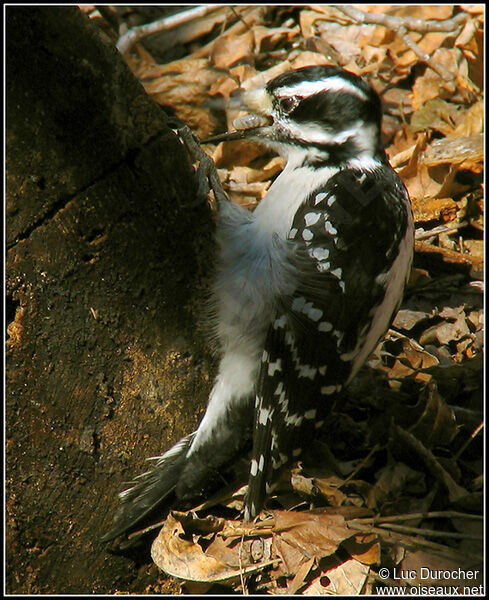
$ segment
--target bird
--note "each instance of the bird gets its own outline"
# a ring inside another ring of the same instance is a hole
[[[384,336],[400,306],[411,269],[414,241],[413,215],[407,190],[389,163],[381,141],[382,105],[378,94],[363,78],[334,64],[297,68],[278,75],[262,87],[241,91],[239,101],[246,114],[234,120],[235,130],[215,136],[208,141],[243,139],[257,142],[284,157],[287,163],[253,213],[231,201],[219,202],[216,229],[217,259],[211,294],[211,324],[220,352],[219,366],[204,416],[197,428],[156,459],[153,468],[135,478],[128,489],[119,494],[120,503],[112,529],[102,538],[105,542],[135,527],[148,514],[173,498],[183,501],[203,495],[210,479],[250,448],[249,475],[243,515],[245,522],[254,519],[263,507],[281,470],[295,461],[322,428],[330,408]]]

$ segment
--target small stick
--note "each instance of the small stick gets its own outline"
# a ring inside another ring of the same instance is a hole
[[[436,236],[442,233],[452,233],[456,231],[460,228],[467,226],[467,222],[464,221],[457,224],[453,224],[449,226],[438,226],[428,231],[416,230],[415,235],[415,239],[418,240],[426,239],[431,237]]]
[[[406,546],[423,547],[429,548],[436,552],[459,559],[460,559],[460,549],[454,548],[425,539],[391,531],[384,528],[369,526],[352,520],[347,522],[349,528],[366,533],[373,533],[378,535],[387,543],[404,543]],[[464,552],[464,557],[478,560],[482,559],[479,555],[467,552]]]
[[[408,31],[415,31],[419,33],[425,33],[438,31],[445,32],[457,32],[465,23],[468,17],[465,13],[461,13],[451,19],[439,21],[417,19],[409,17],[399,17],[383,14],[371,14],[346,5],[335,5],[333,7],[342,12],[356,22],[364,24],[369,24],[382,25],[399,36],[405,43],[418,57],[418,58],[441,76],[443,80],[450,82],[456,80],[456,75],[451,73],[420,49],[416,43],[408,36]]]
[[[459,449],[454,456],[454,459],[457,460],[467,447],[478,434],[482,429],[484,426],[484,422],[481,422],[472,433],[470,437],[465,441]]]
[[[425,447],[414,435],[398,426],[393,425],[394,430],[404,443],[408,444],[413,451],[421,458],[428,469],[447,489],[450,502],[453,502],[468,494],[467,490],[457,484],[452,477],[440,464],[430,450]]]
[[[403,533],[411,533],[428,537],[442,537],[458,539],[464,539],[483,540],[482,535],[477,535],[468,533],[448,532],[422,528],[412,527],[393,524],[385,523],[378,526],[380,527]]]
[[[378,517],[360,517],[355,519],[355,521],[366,523],[371,523],[376,524],[387,523],[395,521],[403,521],[419,519],[444,518],[462,518],[479,520],[483,520],[483,516],[469,513],[464,513],[457,511],[430,511],[432,512],[416,513]]]
[[[223,7],[223,5],[217,4],[209,4],[200,6],[154,21],[154,22],[131,28],[123,35],[119,39],[116,46],[119,51],[123,54],[128,52],[135,43],[144,38],[152,34],[173,29],[196,19],[201,18],[211,12]]]
[[[407,29],[421,33],[436,32],[454,32],[462,28],[469,17],[466,13],[461,13],[450,19],[440,21],[436,20],[426,20],[409,17],[403,17],[395,16],[379,13],[370,13],[362,11],[347,5],[333,5],[333,7],[342,12],[354,20],[361,23],[382,25],[391,29],[395,30],[401,27],[406,27]]]
[[[379,444],[376,444],[369,453],[352,472],[338,487],[339,489],[345,486],[365,465],[373,454],[379,450],[380,446]]]
[[[241,536],[241,537],[238,556],[239,556],[240,579],[242,590],[242,594],[244,595],[248,595],[248,591],[245,582],[243,571],[242,556],[242,552],[244,541],[244,535]]]

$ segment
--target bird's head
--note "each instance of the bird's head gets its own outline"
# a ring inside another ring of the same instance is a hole
[[[249,113],[234,120],[235,130],[208,139],[214,142],[237,139],[253,139],[265,144],[287,158],[303,156],[304,160],[337,163],[364,155],[375,157],[382,152],[380,136],[381,102],[375,91],[361,78],[337,66],[312,66],[289,71],[269,81],[264,88],[244,91],[239,94],[240,106]]]

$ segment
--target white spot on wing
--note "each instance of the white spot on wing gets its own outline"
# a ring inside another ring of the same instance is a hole
[[[318,330],[324,332],[328,332],[332,330],[333,329],[333,325],[331,323],[324,321],[322,322],[320,322],[318,326]]]
[[[333,235],[337,234],[337,230],[330,222],[326,220],[325,223],[325,228],[326,232],[332,235]]]
[[[321,216],[320,213],[312,212],[305,214],[304,218],[305,222],[308,227],[318,222]]]
[[[268,368],[268,373],[269,377],[274,375],[276,371],[281,371],[282,369],[282,362],[280,358],[277,361],[269,363]]]
[[[309,318],[313,321],[315,322],[319,320],[323,315],[323,311],[319,309],[311,307],[306,313]]]
[[[309,241],[313,239],[313,233],[307,228],[303,230],[302,235],[303,239],[307,241]]]
[[[281,328],[285,327],[286,323],[286,317],[285,315],[281,315],[280,318],[276,319],[273,326],[275,328],[273,329]]]
[[[321,261],[317,263],[317,268],[319,272],[325,272],[329,271],[330,267],[331,266],[329,262],[323,261]]]
[[[304,377],[312,380],[316,377],[317,369],[308,365],[301,365],[299,371],[298,377]]]
[[[315,206],[327,197],[327,194],[323,192],[319,193],[318,193],[315,198]]]
[[[325,395],[329,395],[333,394],[336,390],[336,386],[335,385],[331,385],[329,386],[325,386],[321,387],[321,391],[320,389],[321,394]]]
[[[330,253],[328,249],[320,247],[316,247],[314,248],[309,250],[309,254],[314,258],[320,261],[324,260],[328,258]]]
[[[292,310],[297,312],[301,312],[303,307],[306,303],[306,299],[304,297],[300,296],[295,298],[294,299],[291,306]]]
[[[271,411],[267,408],[261,408],[259,412],[258,418],[259,424],[264,425],[267,423],[271,416]]]

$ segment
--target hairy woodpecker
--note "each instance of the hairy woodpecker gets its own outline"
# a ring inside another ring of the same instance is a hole
[[[287,159],[286,166],[252,214],[232,202],[221,202],[218,209],[217,243],[219,248],[212,303],[214,329],[221,353],[219,369],[204,417],[197,429],[156,459],[153,469],[137,477],[130,488],[120,494],[121,503],[112,529],[103,539],[108,540],[131,528],[172,493],[180,500],[195,497],[205,489],[207,480],[241,453],[252,431],[252,448],[244,519],[251,519],[259,512],[271,488],[275,472],[292,462],[321,426],[336,394],[350,382],[387,330],[400,305],[412,260],[414,227],[408,193],[389,164],[381,144],[381,102],[374,90],[359,77],[336,66],[315,66],[289,71],[270,81],[264,88],[244,92],[241,99],[250,115],[234,120],[237,131],[217,136],[213,140],[248,138],[265,144]]]

